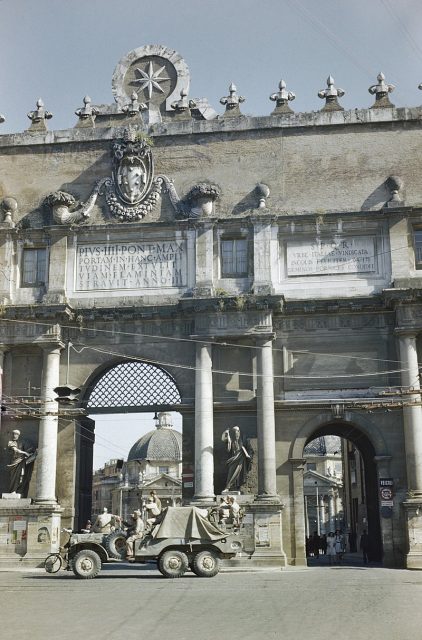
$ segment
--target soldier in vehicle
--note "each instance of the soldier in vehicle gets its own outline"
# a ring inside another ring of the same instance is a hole
[[[126,541],[126,558],[129,560],[133,559],[134,557],[133,553],[134,541],[143,537],[144,527],[144,523],[142,519],[140,510],[135,510],[132,514],[132,522],[128,531],[129,535]]]

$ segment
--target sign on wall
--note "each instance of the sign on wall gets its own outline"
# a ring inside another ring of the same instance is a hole
[[[156,240],[141,242],[119,242],[91,244],[78,244],[76,252],[75,290],[80,291],[177,287],[186,286],[187,274],[186,242],[178,240]]]
[[[287,241],[287,276],[301,276],[339,273],[343,274],[354,273],[366,273],[376,271],[375,243],[374,238],[364,237],[349,237],[338,239],[291,241]]]

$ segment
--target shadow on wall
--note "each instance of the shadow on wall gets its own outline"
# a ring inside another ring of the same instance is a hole
[[[366,199],[363,203],[361,207],[361,211],[381,208],[386,202],[390,200],[391,196],[391,190],[388,186],[388,181],[386,180],[373,191]]]

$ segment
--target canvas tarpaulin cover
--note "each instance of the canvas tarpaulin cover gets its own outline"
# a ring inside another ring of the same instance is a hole
[[[209,540],[219,540],[228,536],[227,534],[216,527],[199,513],[195,507],[168,507],[161,522],[157,524],[152,533],[152,536],[157,539],[170,538],[179,538]]]

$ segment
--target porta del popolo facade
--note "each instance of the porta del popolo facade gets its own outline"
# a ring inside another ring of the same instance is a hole
[[[8,447],[13,429],[39,449],[27,498],[4,497],[0,502],[0,560],[37,559],[57,547],[59,526],[81,527],[89,516],[95,424],[88,414],[111,411],[179,411],[183,418],[183,498],[186,503],[214,504],[226,485],[227,448],[222,433],[236,425],[252,453],[252,464],[238,496],[246,511],[242,532],[247,562],[305,565],[304,446],[316,437],[330,434],[348,438],[361,452],[365,467],[367,525],[378,554],[387,566],[422,567],[422,418],[418,357],[422,317],[422,181],[422,108],[396,108],[390,102],[391,88],[381,73],[371,90],[372,107],[345,111],[341,106],[342,92],[329,77],[316,112],[294,113],[291,93],[282,81],[265,117],[246,117],[244,99],[231,84],[219,116],[206,99],[189,97],[189,69],[179,54],[162,46],[144,46],[129,53],[117,65],[112,82],[115,104],[95,106],[87,96],[72,129],[54,131],[47,107],[39,100],[25,132],[0,136],[0,330],[3,400],[0,446],[0,493],[9,494]],[[81,389],[73,402],[57,402],[57,386]],[[135,401],[127,393],[136,386]]]

